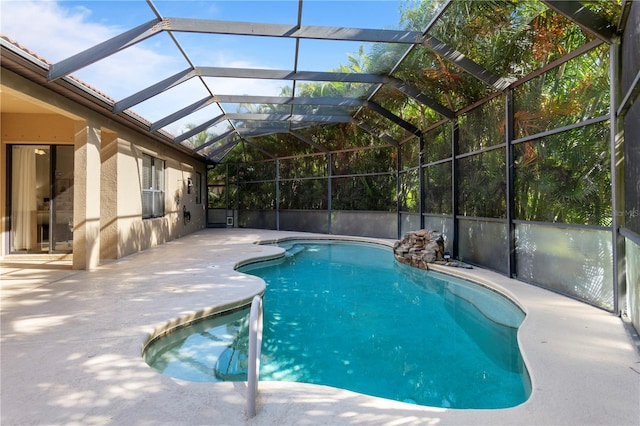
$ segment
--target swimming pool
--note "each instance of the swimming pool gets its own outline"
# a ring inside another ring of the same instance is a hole
[[[463,408],[500,408],[518,405],[527,399],[532,389],[517,344],[517,328],[525,316],[520,309],[501,295],[478,285],[446,275],[423,271],[396,263],[389,248],[370,244],[311,241],[286,243],[287,255],[282,259],[243,266],[241,271],[262,277],[268,283],[264,297],[265,320],[261,364],[261,380],[284,380],[328,385],[371,395],[429,406]],[[248,310],[240,311],[198,323],[156,341],[145,352],[146,360],[157,369],[170,376],[197,381],[246,380],[246,333]]]

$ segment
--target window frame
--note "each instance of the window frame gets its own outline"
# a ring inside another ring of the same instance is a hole
[[[166,164],[165,160],[144,153],[142,154],[141,183],[142,219],[151,219],[165,216],[165,176]],[[146,182],[150,183],[149,188],[145,187]],[[148,159],[149,164],[147,167],[147,160]],[[161,171],[157,169],[161,167]]]

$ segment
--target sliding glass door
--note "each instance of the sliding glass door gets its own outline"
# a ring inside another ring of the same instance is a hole
[[[10,253],[66,253],[72,251],[73,229],[73,146],[55,145],[14,145],[9,147],[9,155],[11,168],[9,193],[10,207]]]

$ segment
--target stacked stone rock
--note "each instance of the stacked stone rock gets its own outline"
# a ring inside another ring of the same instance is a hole
[[[412,266],[424,269],[428,269],[428,263],[444,262],[444,240],[442,234],[436,231],[421,229],[422,230],[413,231],[406,233],[401,240],[397,241],[394,245],[394,257],[400,262]]]

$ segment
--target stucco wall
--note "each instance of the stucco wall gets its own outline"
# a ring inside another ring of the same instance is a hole
[[[136,139],[134,134],[125,131],[121,133],[118,142],[117,181],[118,207],[118,257],[155,246],[205,227],[205,204],[195,204],[195,193],[187,194],[187,178],[196,179],[196,172],[200,172],[204,180],[205,172],[204,165],[196,163],[185,155],[175,151],[163,144],[147,140]],[[141,198],[141,174],[143,153],[165,160],[165,217],[141,220],[142,203]],[[183,209],[184,205],[191,214],[191,219],[187,224],[183,219]]]
[[[2,141],[19,141],[23,143],[74,144],[74,121],[70,118],[56,114],[46,114],[2,113]]]

